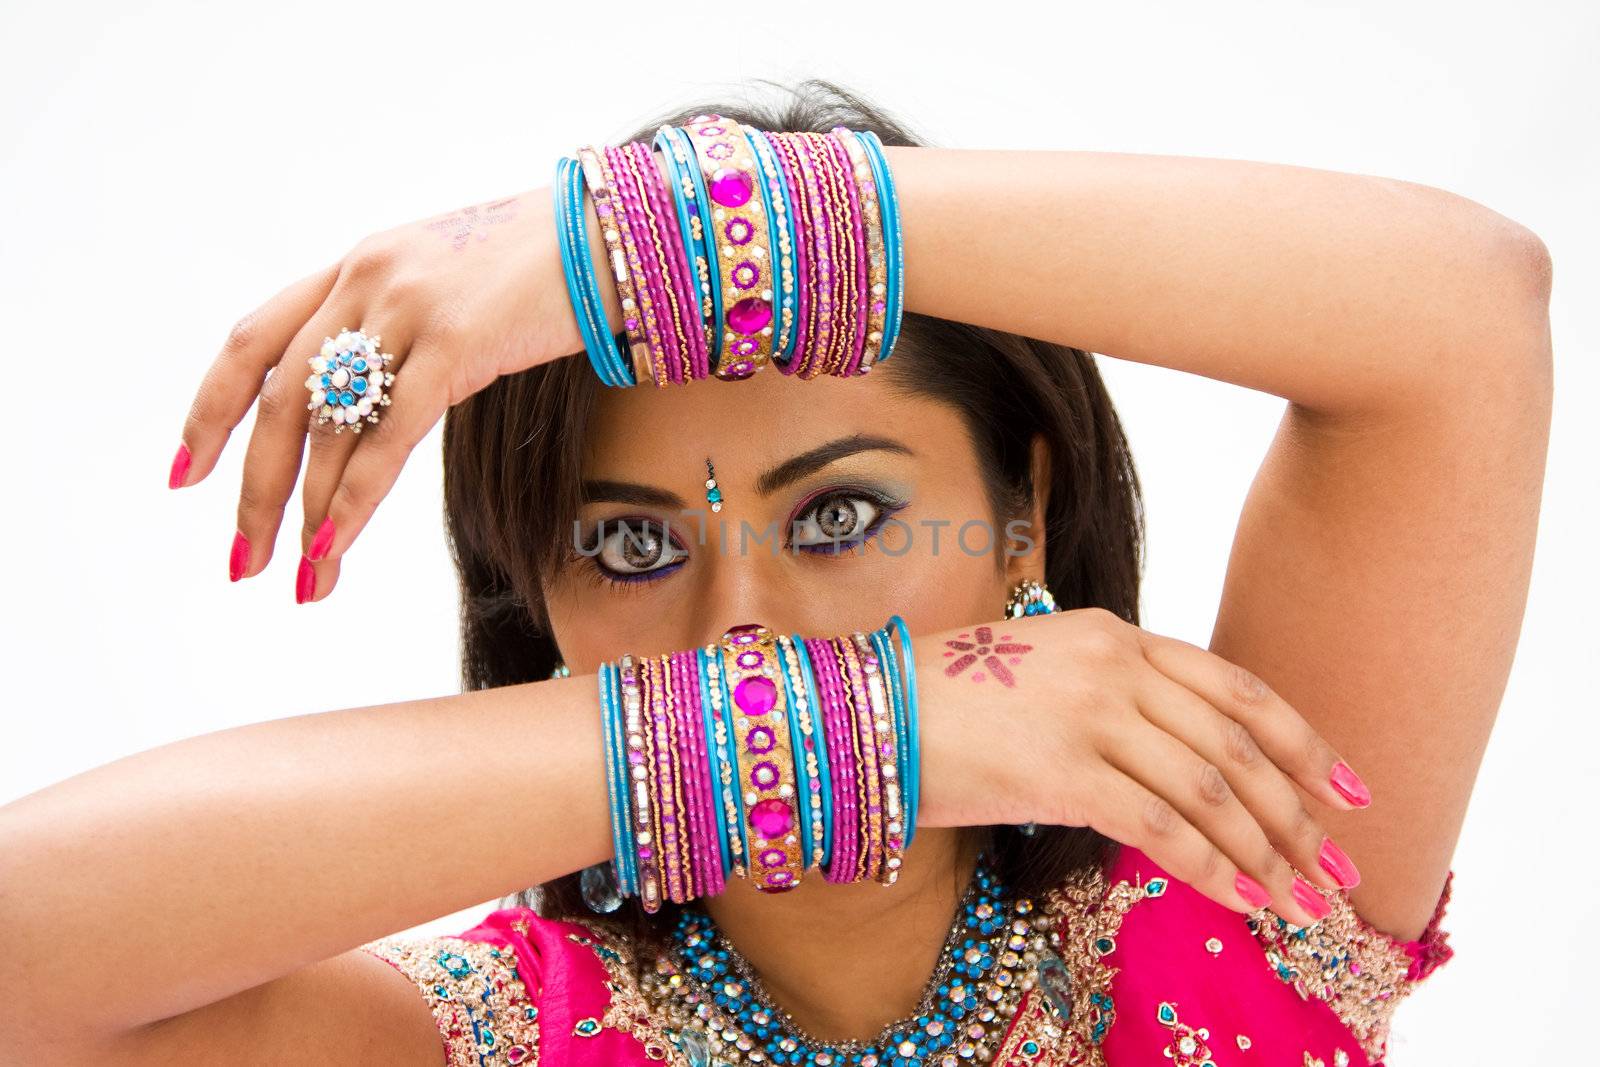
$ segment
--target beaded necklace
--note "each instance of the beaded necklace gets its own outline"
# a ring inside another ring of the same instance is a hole
[[[747,1063],[825,1067],[948,1067],[988,1058],[1004,1033],[1023,992],[1034,985],[1035,975],[1055,957],[1048,935],[1051,920],[1026,898],[1010,899],[981,858],[914,1014],[890,1024],[872,1041],[823,1042],[804,1032],[766,993],[753,969],[699,908],[684,908],[672,936],[672,946],[657,962],[656,973],[647,979],[650,997],[670,1017],[677,1031],[675,1037],[692,1067]]]

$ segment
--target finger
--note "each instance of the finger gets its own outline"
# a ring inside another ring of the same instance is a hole
[[[236,525],[251,547],[247,576],[259,573],[270,560],[286,504],[294,490],[313,417],[308,409],[309,393],[305,383],[311,372],[309,359],[318,354],[326,338],[337,335],[343,326],[361,321],[355,299],[342,285],[336,285],[328,300],[296,331],[281,359],[261,387],[254,424],[244,460]]]
[[[412,451],[440,420],[449,404],[449,362],[451,355],[430,341],[419,341],[405,356],[404,374],[397,374],[391,393],[392,400],[378,424],[367,427],[361,436],[361,446],[351,453],[336,484],[329,489],[316,511],[307,497],[308,528],[319,529],[325,517],[331,526],[323,559],[336,559],[347,550],[393,486]]]
[[[301,604],[323,599],[329,594],[336,583],[341,569],[341,562],[337,560],[325,560],[314,563],[301,555],[296,577],[296,602]]]
[[[319,409],[311,414],[309,459],[303,485],[302,556],[314,563],[327,558],[335,530],[328,507],[351,456],[372,445],[357,444],[383,435],[385,423],[392,418],[393,405],[388,397],[394,374],[407,359],[405,342],[390,327],[403,331],[404,324],[393,320],[382,324],[364,320],[360,328],[376,345],[377,353],[357,357],[363,361],[322,375],[331,388],[359,402],[351,408],[358,413],[356,423],[322,422]],[[332,581],[324,581],[323,595],[332,588]],[[387,364],[377,357],[384,355],[391,357]]]
[[[1284,772],[1269,760],[1243,725],[1223,714],[1210,703],[1158,671],[1150,671],[1146,689],[1139,694],[1139,707],[1147,720],[1182,743],[1220,771],[1235,794],[1266,835],[1275,850],[1261,857],[1259,863],[1241,863],[1245,870],[1275,893],[1287,893],[1292,889],[1285,859],[1326,889],[1349,889],[1360,881],[1355,868],[1305,806],[1298,791]]]
[[[280,362],[292,336],[323,302],[334,285],[339,267],[336,263],[294,282],[234,325],[220,353],[206,373],[188,412],[181,440],[180,463],[175,463],[169,483],[174,488],[194,484],[210,473],[233,430],[257,398],[269,370]]]
[[[1190,642],[1141,630],[1141,640],[1148,662],[1180,684],[1203,697],[1223,713],[1243,724],[1272,761],[1315,797],[1340,810],[1353,810],[1370,805],[1371,793],[1334,748],[1299,713],[1252,672]]]
[[[1251,912],[1271,902],[1263,888],[1240,879],[1241,868],[1174,805],[1134,777],[1112,766],[1096,787],[1096,794],[1107,802],[1099,808],[1105,814],[1091,821],[1090,826],[1108,837],[1140,849],[1165,870],[1222,906],[1238,912]],[[1283,912],[1286,917],[1299,913]]]
[[[1301,925],[1308,925],[1326,914],[1325,904],[1309,885],[1297,892],[1298,877],[1283,857],[1276,853],[1262,828],[1240,802],[1216,766],[1206,761],[1176,738],[1155,727],[1144,725],[1131,732],[1120,732],[1105,745],[1103,755],[1112,766],[1146,788],[1205,838],[1210,849],[1186,860],[1214,899],[1235,898],[1248,901],[1247,888],[1235,880],[1242,870],[1267,889],[1277,913]],[[1146,811],[1146,821],[1154,826],[1173,819],[1157,804]],[[1265,881],[1252,873],[1253,869],[1269,872]]]

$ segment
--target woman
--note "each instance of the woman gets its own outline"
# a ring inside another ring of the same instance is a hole
[[[236,328],[195,401],[169,484],[203,481],[242,416],[258,402],[229,564],[235,581],[265,570],[310,430],[297,600],[321,600],[413,446],[444,416],[447,519],[462,586],[465,694],[280,719],[187,739],[82,774],[0,808],[0,971],[9,992],[0,1027],[7,1063],[366,1062],[469,1063],[942,1063],[1378,1063],[1395,1004],[1448,953],[1440,927],[1454,843],[1515,649],[1537,519],[1551,392],[1547,252],[1529,231],[1461,197],[1398,181],[1244,162],[1126,155],[933,150],[846,91],[811,81],[782,109],[699,107],[660,120],[675,124],[712,109],[762,130],[872,129],[884,140],[901,201],[907,318],[893,358],[867,376],[601,390],[583,359],[546,188],[384,233],[286,289]],[[812,881],[777,896],[733,880],[722,895],[646,915],[631,898],[618,912],[579,884],[613,853],[593,672],[625,652],[691,648],[746,620],[818,636],[876,627],[893,612],[910,624],[922,711],[922,826],[894,888]],[[1139,497],[1128,446],[1087,351],[1198,373],[1286,398],[1285,416],[1245,504],[1209,650],[1138,628]],[[392,402],[360,438],[306,422],[302,362],[326,337],[359,324],[397,354]],[[971,892],[1024,912],[1019,953],[1046,942],[1061,968],[1015,966],[939,1033]],[[320,631],[306,670],[359,662],[382,634],[355,613]],[[533,885],[455,937],[405,939],[394,931]],[[1003,679],[944,655],[1000,640],[1022,648]],[[1059,611],[997,623],[1031,581],[1053,592]],[[714,951],[731,969],[697,990],[693,957]],[[780,531],[783,551],[737,543],[739,527]],[[607,291],[607,326],[621,330],[621,304]]]

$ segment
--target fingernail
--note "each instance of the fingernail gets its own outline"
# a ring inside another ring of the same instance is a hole
[[[1292,888],[1292,894],[1296,902],[1315,919],[1319,920],[1326,916],[1331,910],[1331,904],[1308,883],[1296,875]]]
[[[248,568],[250,560],[250,545],[248,540],[241,531],[236,531],[229,557],[229,573],[230,581],[236,582],[240,580]]]
[[[1236,873],[1235,886],[1239,895],[1255,908],[1266,907],[1271,903],[1271,896],[1260,883],[1241,871]]]
[[[1357,807],[1365,807],[1371,803],[1371,794],[1360,777],[1342,760],[1335,764],[1330,775],[1331,784],[1344,798]]]
[[[181,487],[190,465],[191,454],[185,443],[180,443],[172,462],[169,477],[169,488],[174,489]]]
[[[1337,880],[1342,888],[1352,888],[1360,883],[1360,875],[1357,869],[1346,853],[1334,843],[1331,837],[1325,836],[1319,854],[1319,860],[1321,867]]]
[[[334,525],[330,516],[325,518],[313,538],[307,557],[313,561],[319,561],[325,556],[331,545],[334,535]]]
[[[316,574],[311,562],[308,558],[302,555],[297,575],[296,586],[296,603],[303,603],[310,600],[315,590]]]

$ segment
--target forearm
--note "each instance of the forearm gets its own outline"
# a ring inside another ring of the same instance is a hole
[[[1518,326],[1515,337],[1534,336],[1544,257],[1537,236],[1486,208],[1438,189],[1371,176],[1237,160],[1090,152],[888,148],[903,217],[907,310],[1056,341],[1132,361],[1178,369],[1278,395],[1324,414],[1361,414],[1450,399],[1453,380],[1503,372],[1526,353],[1506,341],[1508,326]]]
[[[185,739],[87,771],[0,808],[0,982],[10,991],[0,1023],[93,1025],[110,1034],[207,1004],[373,939],[603,860],[611,848],[594,675],[437,698],[297,716]]]

